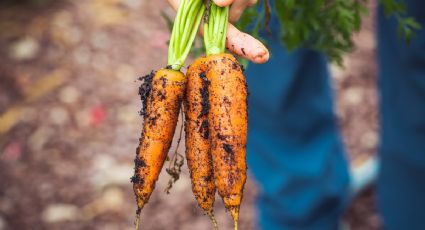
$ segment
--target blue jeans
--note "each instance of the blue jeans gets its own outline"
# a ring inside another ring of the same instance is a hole
[[[382,9],[379,10],[378,27],[378,48],[380,71],[379,79],[381,120],[381,144],[380,149],[381,169],[378,181],[378,206],[384,221],[385,229],[394,230],[404,229],[419,230],[425,229],[425,1],[417,0],[407,0],[407,4],[409,15],[414,16],[422,25],[422,29],[412,41],[410,45],[400,42],[396,31],[397,25],[394,19],[388,20],[384,17]]]
[[[326,59],[317,52],[306,50],[298,50],[288,54],[276,36],[268,39],[269,47],[272,53],[271,59],[267,64],[259,65],[250,64],[246,73],[250,92],[249,105],[249,122],[248,163],[250,168],[260,185],[258,203],[260,228],[267,230],[302,230],[306,229],[323,230],[337,229],[339,219],[347,203],[349,178],[345,156],[336,122],[333,107],[333,99]],[[381,118],[382,129],[380,154],[382,161],[382,168],[378,185],[379,205],[387,229],[425,229],[425,148],[425,34],[422,30],[409,46],[403,45],[396,34],[394,21],[385,19],[380,10],[378,35],[380,70]],[[407,1],[413,15],[425,25],[425,1]],[[278,28],[276,19],[272,18],[272,31]]]

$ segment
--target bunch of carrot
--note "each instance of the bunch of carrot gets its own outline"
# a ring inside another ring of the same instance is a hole
[[[139,218],[141,210],[148,201],[167,156],[174,134],[182,102],[185,116],[186,156],[192,180],[192,190],[199,205],[211,219],[216,229],[218,227],[213,214],[213,206],[216,189],[222,198],[225,206],[231,214],[237,230],[239,212],[246,176],[247,100],[247,88],[242,69],[236,59],[231,55],[224,53],[228,20],[228,7],[221,8],[212,3],[206,5],[203,0],[182,0],[178,10],[169,45],[169,55],[167,67],[144,77],[139,92],[143,101],[143,107],[142,114],[144,119],[143,130],[135,161],[135,174],[132,178],[133,186],[138,205],[135,228],[139,228]],[[189,67],[185,76],[180,70],[189,52],[202,18],[204,18],[204,40],[206,48],[206,57],[199,58]],[[207,17],[202,17],[206,11]]]

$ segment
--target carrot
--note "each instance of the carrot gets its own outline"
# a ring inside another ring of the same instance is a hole
[[[246,174],[247,170],[246,159],[247,127],[247,89],[244,75],[240,66],[232,55],[228,54],[216,54],[208,57],[207,71],[207,78],[209,82],[209,99],[210,109],[208,117],[209,120],[211,141],[211,153],[213,157],[215,181],[219,194],[222,198],[225,206],[230,212],[237,228],[239,213],[239,209],[242,198],[243,190],[246,180]]]
[[[136,229],[138,229],[141,210],[148,201],[153,191],[160,172],[166,159],[172,141],[180,110],[181,103],[184,97],[186,82],[186,77],[179,71],[187,57],[197,32],[200,23],[205,10],[203,0],[182,0],[178,10],[171,37],[169,47],[167,68],[162,69],[143,78],[143,83],[139,91],[143,102],[143,115],[144,121],[142,135],[136,154],[135,165],[135,174],[131,179],[137,202],[136,221]]]
[[[137,149],[137,156],[135,160],[135,176],[132,177],[133,187],[137,198],[138,214],[149,198],[155,186],[155,183],[162,168],[172,141],[179,114],[181,102],[183,99],[185,89],[186,79],[181,72],[169,69],[161,69],[151,76],[151,82],[149,83],[149,79],[145,79],[146,83],[144,86],[151,91],[142,96],[147,96],[145,103],[143,131],[139,146]]]
[[[213,206],[215,199],[216,188],[214,182],[213,166],[211,154],[210,154],[208,113],[209,109],[208,96],[208,82],[205,73],[205,60],[201,57],[191,64],[186,75],[188,80],[187,85],[185,101],[185,118],[186,155],[192,183],[192,190],[199,206],[206,212],[213,222],[216,229],[217,225],[213,213]]]
[[[243,195],[243,190],[246,180],[246,174],[247,170],[246,161],[247,125],[247,86],[243,72],[238,62],[232,55],[224,53],[228,21],[228,7],[223,8],[211,3],[209,18],[204,27],[204,40],[206,47],[206,76],[208,80],[209,102],[210,109],[208,116],[211,151],[213,159],[215,182],[219,195],[222,197],[225,207],[229,210],[234,221],[235,229],[238,229],[239,210]]]

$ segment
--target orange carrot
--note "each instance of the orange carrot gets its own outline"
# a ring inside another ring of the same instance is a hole
[[[135,161],[135,174],[131,179],[133,183],[133,187],[136,197],[138,207],[136,213],[136,230],[139,226],[139,219],[141,210],[147,202],[154,188],[160,172],[162,168],[172,141],[181,105],[185,91],[186,79],[184,75],[179,71],[187,57],[197,32],[205,10],[203,0],[182,0],[178,10],[170,39],[168,57],[168,64],[166,69],[162,69],[145,77],[144,82],[139,92],[144,100],[143,111],[144,120],[142,136],[137,151],[137,155]]]
[[[241,68],[237,61],[231,54],[224,54],[211,55],[207,57],[207,78],[209,82],[209,101],[210,109],[208,115],[211,145],[211,153],[213,157],[215,182],[218,192],[223,199],[224,204],[230,212],[235,223],[235,229],[237,229],[239,210],[243,194],[243,190],[246,180],[247,167],[246,162],[247,124],[247,88],[245,78]]]
[[[234,221],[235,230],[238,228],[239,209],[243,195],[243,190],[246,180],[246,173],[247,169],[246,162],[247,122],[247,87],[243,71],[234,56],[224,53],[228,26],[229,7],[219,7],[215,3],[211,3],[208,20],[204,25],[204,40],[206,48],[206,64],[207,68],[206,75],[209,82],[208,86],[210,111],[208,115],[210,135],[211,154],[213,158],[215,182],[219,194],[222,198],[225,206],[230,212]]]
[[[210,153],[208,121],[209,102],[208,101],[208,82],[205,73],[205,62],[204,58],[199,58],[189,67],[186,75],[188,80],[185,101],[185,117],[186,145],[186,156],[191,177],[192,185],[192,190],[199,205],[209,216],[213,222],[215,227],[217,226],[213,213],[213,206],[215,198],[215,192],[216,190],[214,182],[213,167],[212,158]]]
[[[171,145],[180,110],[181,103],[183,99],[185,89],[186,79],[182,73],[178,71],[167,69],[162,69],[153,74],[145,78],[145,83],[139,92],[144,99],[144,108],[143,115],[144,117],[143,130],[135,161],[135,174],[131,179],[133,183],[133,187],[136,197],[138,208],[136,214],[136,228],[138,228],[139,215],[142,209],[147,202],[154,188],[160,172],[162,168],[168,152]]]

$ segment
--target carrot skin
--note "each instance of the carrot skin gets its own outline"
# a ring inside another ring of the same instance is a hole
[[[215,181],[218,192],[223,199],[224,204],[231,214],[236,226],[238,219],[240,206],[243,194],[243,190],[246,180],[246,173],[247,169],[246,160],[247,126],[247,88],[245,78],[242,70],[235,57],[229,54],[219,54],[207,56],[207,78],[209,82],[209,99],[210,109],[208,117],[209,123],[211,151],[213,159]]]
[[[137,150],[135,162],[135,174],[132,178],[133,185],[133,189],[135,193],[138,207],[138,214],[148,201],[164,163],[168,152],[171,145],[177,122],[181,103],[185,92],[186,78],[181,72],[168,69],[161,69],[154,74],[150,87],[150,91],[146,99],[143,114],[144,118],[142,135],[139,146]]]
[[[209,142],[208,117],[209,106],[208,99],[208,83],[205,72],[205,58],[198,58],[188,69],[186,76],[187,78],[187,86],[184,106],[185,112],[186,155],[192,183],[192,190],[200,207],[210,215],[213,211],[213,206],[215,199],[215,194],[216,190],[214,182],[212,157],[209,150],[210,146]]]

